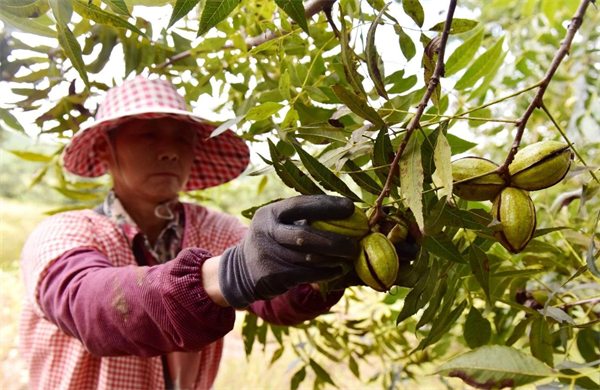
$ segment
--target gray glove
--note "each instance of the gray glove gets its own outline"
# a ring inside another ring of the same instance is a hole
[[[331,280],[341,275],[341,262],[351,261],[358,252],[358,245],[352,238],[312,228],[305,222],[320,219],[345,219],[354,213],[354,206],[351,200],[327,195],[311,195],[294,197],[264,206],[257,210],[252,220],[249,230],[241,243],[234,247],[227,249],[221,256],[218,275],[221,289],[226,301],[234,308],[241,309],[258,300],[269,300],[300,284]]]

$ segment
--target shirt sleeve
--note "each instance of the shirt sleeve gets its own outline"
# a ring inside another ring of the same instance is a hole
[[[324,299],[319,291],[317,291],[308,284],[304,284],[296,287],[270,301],[259,301],[255,302],[248,307],[248,310],[260,317],[264,320],[274,325],[279,325],[292,326],[297,325],[305,321],[313,319],[320,315],[329,311],[331,307],[337,303],[343,295],[345,291],[333,291]]]
[[[150,267],[130,266],[114,267],[104,254],[89,248],[78,248],[63,254],[49,268],[39,287],[39,303],[46,317],[66,333],[80,340],[92,355],[103,356],[155,356],[174,351],[196,351],[221,338],[233,328],[235,314],[233,309],[218,306],[208,297],[201,284],[201,267],[204,261],[211,257],[210,253],[200,249],[184,250],[174,259],[164,264]]]

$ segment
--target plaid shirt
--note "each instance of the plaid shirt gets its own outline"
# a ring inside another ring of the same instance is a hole
[[[198,206],[183,203],[185,220],[182,247],[187,249],[181,252],[176,259],[153,267],[139,267],[129,244],[140,234],[139,228],[125,223],[123,228],[113,220],[90,210],[71,211],[54,215],[40,224],[31,235],[22,250],[21,263],[25,294],[20,326],[20,352],[28,363],[31,389],[165,389],[161,351],[183,351],[167,353],[169,368],[174,379],[187,377],[186,381],[193,389],[209,389],[214,383],[222,353],[223,336],[233,328],[234,309],[217,307],[208,297],[201,286],[201,264],[212,255],[198,248],[204,248],[217,256],[243,238],[247,228],[234,217]],[[255,302],[248,309],[273,324],[292,325],[311,319],[326,311],[341,298],[342,293],[333,294],[325,301],[308,284],[291,290],[269,302]],[[94,265],[92,272],[85,267],[71,278],[62,278],[52,265],[76,268],[94,256],[104,262],[103,266]],[[178,368],[189,366],[190,362],[195,364],[196,370],[177,372]],[[83,311],[83,326],[72,324]],[[85,257],[69,254],[82,250],[89,254]],[[53,289],[59,292],[47,296]],[[126,351],[140,351],[134,355]]]

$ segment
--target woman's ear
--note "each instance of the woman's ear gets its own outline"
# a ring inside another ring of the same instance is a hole
[[[110,142],[108,136],[104,133],[103,136],[99,137],[96,141],[93,148],[95,153],[101,161],[105,162],[105,163],[110,165],[111,157],[111,152],[109,142]]]

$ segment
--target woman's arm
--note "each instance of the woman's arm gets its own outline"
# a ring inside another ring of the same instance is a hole
[[[174,351],[197,351],[222,337],[233,328],[235,314],[233,309],[222,307],[214,303],[202,283],[212,280],[211,271],[204,275],[204,266],[210,257],[208,252],[198,249],[183,250],[175,259],[165,264],[149,267],[130,266],[114,267],[105,255],[93,249],[81,248],[67,252],[51,265],[40,283],[39,300],[41,307],[47,318],[66,333],[79,339],[92,354],[99,356],[154,356]]]

